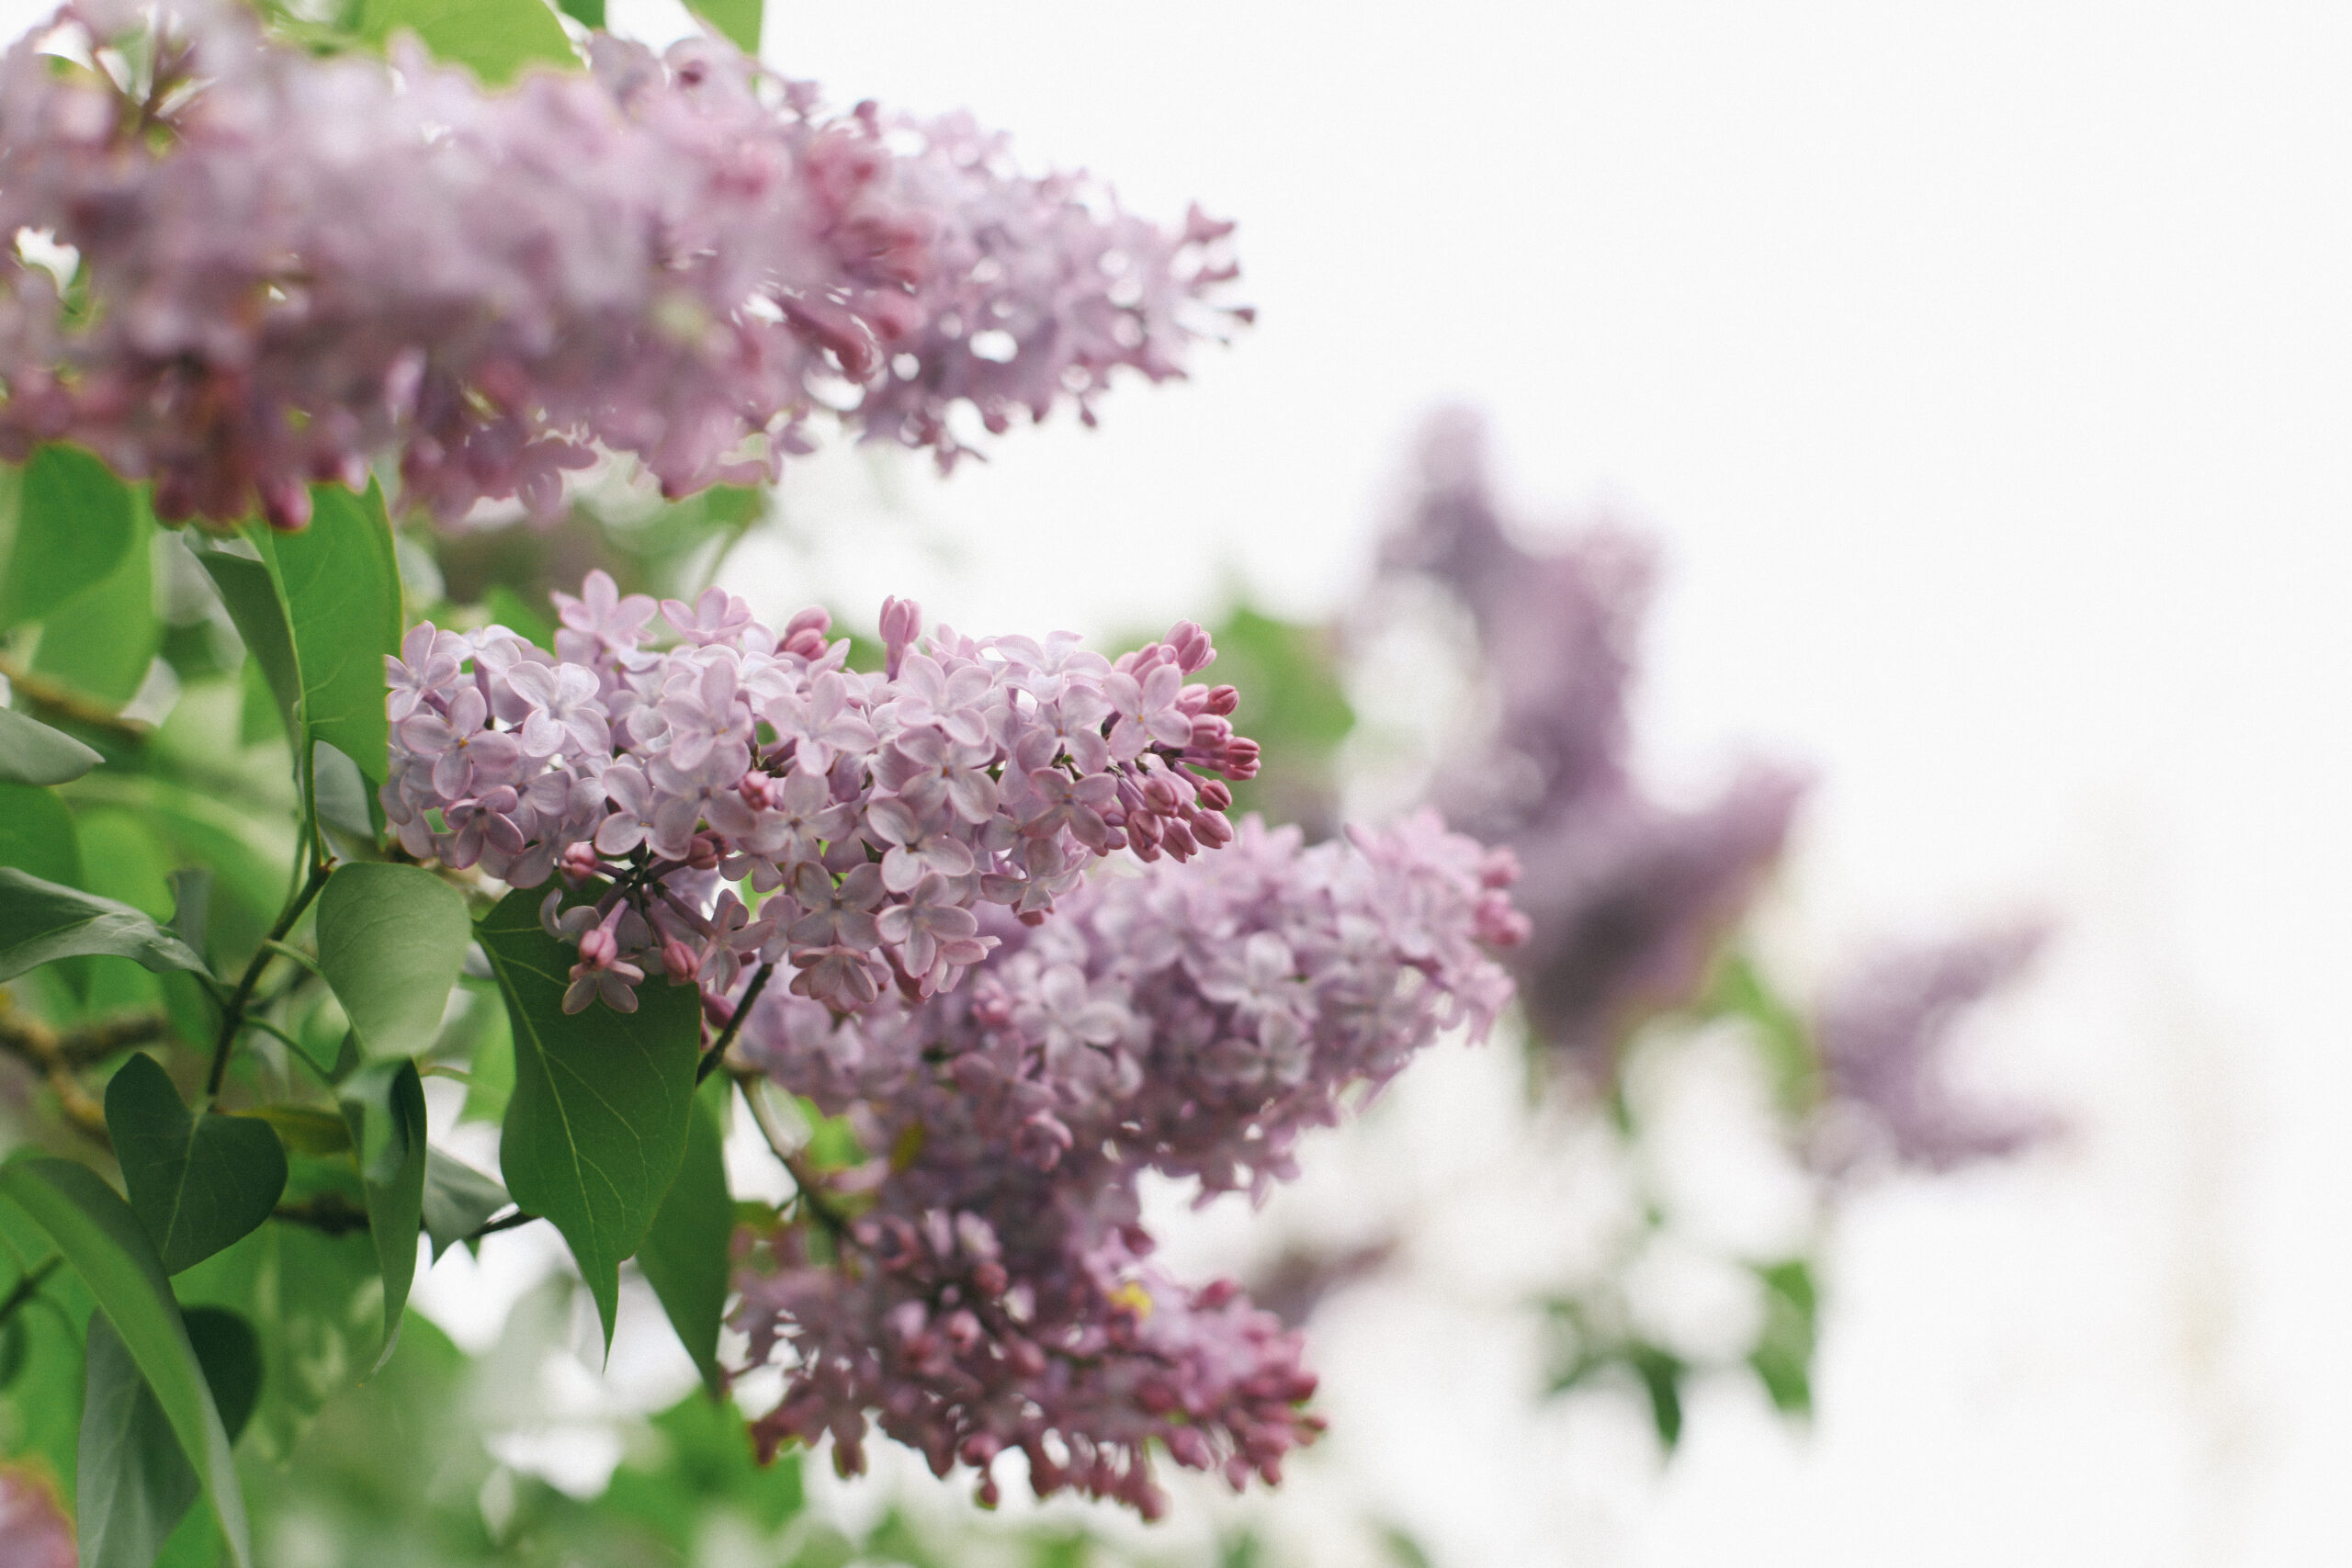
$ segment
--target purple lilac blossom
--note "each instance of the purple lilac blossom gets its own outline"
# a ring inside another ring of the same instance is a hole
[[[1473,617],[1498,716],[1491,739],[1442,774],[1437,798],[1463,829],[1517,852],[1526,874],[1515,893],[1533,929],[1511,961],[1532,1028],[1559,1060],[1602,1072],[1608,1053],[1643,1012],[1683,1002],[1702,981],[1715,945],[1781,851],[1804,785],[1792,773],[1751,763],[1711,801],[1685,807],[1661,802],[1633,774],[1627,700],[1656,562],[1646,544],[1610,528],[1591,530],[1543,555],[1514,540],[1490,490],[1481,426],[1458,412],[1433,421],[1423,441],[1421,485],[1409,513],[1384,547],[1384,570],[1423,574],[1443,587]]]
[[[831,1435],[843,1472],[860,1470],[868,1423],[923,1452],[943,1476],[958,1461],[979,1470],[982,1500],[995,1500],[994,1459],[1019,1449],[1039,1495],[1069,1487],[1159,1512],[1146,1447],[1155,1439],[1182,1466],[1276,1481],[1282,1457],[1320,1428],[1299,1406],[1314,1388],[1295,1336],[1223,1280],[1194,1290],[1159,1272],[1138,1219],[1136,1183],[1146,1170],[1196,1182],[1202,1193],[1265,1190],[1295,1173],[1295,1141],[1385,1082],[1448,1026],[1482,1033],[1510,997],[1509,978],[1488,954],[1524,934],[1506,893],[1513,863],[1423,814],[1391,829],[1305,849],[1297,832],[1246,820],[1222,854],[1092,877],[1034,931],[991,917],[1005,937],[962,990],[842,1017],[791,997],[764,996],[750,1013],[738,1051],[777,1083],[855,1125],[866,1147],[893,1151],[857,1179],[873,1206],[839,1228],[835,1264],[818,1262],[796,1231],[739,1280],[753,1365],[781,1357],[788,1390],[758,1429],[766,1443]]]
[[[1229,780],[1254,774],[1258,748],[1231,727],[1236,692],[1185,679],[1216,658],[1208,637],[1190,624],[1114,661],[1080,649],[1074,637],[967,638],[944,626],[923,638],[915,605],[893,604],[909,637],[891,676],[846,670],[847,639],[826,640],[827,614],[804,610],[777,635],[722,590],[658,606],[680,641],[659,652],[645,643],[656,605],[593,571],[579,596],[556,595],[561,626],[551,655],[501,626],[462,635],[419,624],[387,664],[392,739],[382,806],[406,852],[533,888],[561,874],[542,911],[549,931],[579,947],[567,1010],[602,1002],[629,1011],[647,975],[704,984],[713,1010],[747,964],[788,963],[794,992],[849,1011],[894,987],[916,998],[950,986],[994,945],[973,911],[986,903],[1039,920],[1096,860],[1121,849],[1182,859],[1231,840]],[[755,919],[730,884],[747,881],[761,899]]]
[[[965,402],[990,432],[1070,398],[1082,415],[1120,365],[1157,380],[1182,375],[1186,346],[1248,317],[1216,299],[1233,276],[1222,225],[1194,211],[1173,231],[1125,213],[1101,183],[1075,174],[1029,178],[970,120],[821,111],[814,86],[778,79],[718,39],[691,39],[663,54],[594,34],[585,74],[537,68],[498,94],[396,39],[392,61],[277,45],[235,0],[76,0],[0,59],[0,234],[42,233],[78,253],[87,299],[68,302],[48,271],[9,251],[0,265],[0,456],[53,438],[81,442],[127,475],[153,479],[158,515],[232,525],[258,510],[278,527],[303,525],[311,480],[363,484],[371,460],[396,455],[408,503],[452,524],[482,501],[514,497],[542,518],[560,509],[563,471],[588,464],[596,446],[636,457],[671,495],[773,476],[826,411],[860,436],[933,449],[944,466],[965,451],[948,415]]]
[[[2048,933],[2037,926],[1991,931],[1943,943],[1889,947],[1865,959],[1832,987],[1817,1010],[1814,1031],[1826,1083],[1812,1154],[1817,1164],[1835,1175],[1876,1162],[1938,1172],[2015,1156],[2057,1134],[2061,1123],[2046,1111],[1977,1101],[1954,1089],[1947,1066],[1958,1025],[1970,1010],[2013,983],[2044,947]]]
[[[47,1478],[27,1466],[0,1465],[0,1568],[74,1568],[77,1559],[75,1531],[52,1485]]]

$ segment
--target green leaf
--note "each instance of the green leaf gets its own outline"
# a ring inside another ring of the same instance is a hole
[[[258,1334],[251,1323],[236,1312],[217,1306],[198,1305],[183,1308],[183,1322],[230,1441],[233,1445],[242,1435],[258,1406],[264,1378],[264,1359]]]
[[[260,671],[277,707],[279,723],[288,737],[300,733],[302,679],[294,644],[289,614],[275,571],[260,558],[238,553],[224,544],[195,550],[198,559],[212,581],[247,650],[248,658]]]
[[[233,1244],[266,1220],[285,1189],[288,1173],[283,1146],[268,1122],[247,1117],[191,1115],[167,1074],[153,1058],[140,1052],[129,1057],[107,1086],[106,1116],[131,1202],[167,1273],[177,1273]]]
[[[81,1562],[85,1568],[152,1568],[167,1538],[201,1490],[197,1472],[186,1458],[160,1404],[123,1341],[103,1313],[92,1314],[86,1330],[85,1410],[77,1459]]]
[[[486,915],[476,931],[505,996],[514,1038],[516,1082],[503,1125],[500,1164],[516,1203],[550,1220],[565,1238],[599,1307],[608,1348],[617,1304],[617,1267],[641,1245],[684,1159],[694,1089],[701,1012],[695,989],[650,982],[639,988],[639,1010],[625,1015],[597,1003],[574,1015],[560,1007],[575,953],[546,933],[538,921],[537,891],[517,889]]]
[[[413,1060],[368,1065],[343,1081],[336,1091],[357,1154],[363,1190],[384,1288],[384,1340],[377,1366],[391,1354],[414,1273],[427,1165],[426,1115],[420,1078]]]
[[[356,842],[372,845],[378,838],[374,815],[369,808],[374,792],[356,763],[338,749],[323,741],[313,742],[311,769],[315,801],[321,820]]]
[[[399,652],[401,626],[401,585],[392,535],[380,491],[372,485],[364,498],[334,485],[312,486],[313,516],[309,527],[298,533],[266,535],[262,540],[264,553],[272,564],[288,613],[311,740],[329,743],[353,761],[370,782],[381,784],[388,769],[389,747],[384,658]],[[523,0],[543,13],[538,0]]]
[[[1662,1348],[1636,1341],[1626,1348],[1625,1359],[1648,1396],[1655,1430],[1663,1448],[1669,1455],[1677,1448],[1683,1422],[1681,1386],[1690,1370],[1680,1358]]]
[[[294,1459],[313,1419],[328,1403],[348,1393],[378,1358],[381,1327],[381,1288],[372,1239],[362,1232],[331,1235],[304,1226],[272,1223],[173,1280],[181,1302],[230,1306],[257,1325],[266,1371],[247,1446],[277,1465]],[[348,1161],[299,1163],[289,1184],[289,1202],[332,1191],[354,1202],[363,1201],[356,1173]],[[403,1344],[415,1340],[416,1324],[402,1335]]]
[[[171,871],[166,879],[171,892],[173,914],[167,928],[201,956],[207,953],[213,873],[206,866],[190,866]]]
[[[180,1449],[159,1403],[121,1338],[103,1314],[92,1313],[86,1331],[85,1416],[79,1438],[76,1468],[81,1495],[81,1561],[85,1568],[148,1568],[201,1490],[197,1472]],[[182,1314],[187,1336],[232,1445],[257,1404],[262,1376],[262,1350],[254,1327],[236,1313],[215,1307],[193,1307]]]
[[[164,637],[164,626],[155,613],[152,552],[148,543],[153,527],[142,506],[136,511],[132,544],[105,578],[46,616],[31,667],[112,706],[129,702],[145,682]]]
[[[227,1434],[162,1267],[136,1216],[127,1203],[89,1169],[65,1160],[37,1156],[0,1164],[0,1195],[16,1204],[43,1231],[80,1277],[126,1347],[184,1451],[195,1462],[203,1491],[209,1498],[238,1568],[250,1568],[251,1555],[243,1502]]]
[[[402,28],[413,32],[437,59],[469,67],[486,84],[496,86],[511,80],[526,65],[537,61],[574,68],[579,62],[554,11],[541,0],[368,0],[365,30],[379,40]]]
[[[447,883],[422,868],[382,863],[350,863],[336,869],[319,896],[316,931],[321,967],[368,1055],[378,1059],[415,1055],[433,1044],[473,933],[461,896]]]
[[[1771,1079],[1776,1102],[1784,1114],[1801,1115],[1812,1110],[1822,1093],[1820,1062],[1808,1027],[1799,1012],[1776,992],[1752,958],[1735,952],[1719,963],[1701,1010],[1708,1015],[1743,1020]]]
[[[458,1115],[459,1122],[503,1122],[514,1090],[515,1072],[512,1026],[502,997],[492,988],[486,994],[469,986],[469,1012],[462,1021],[470,1062],[466,1098]]]
[[[1754,1268],[1766,1297],[1763,1328],[1747,1359],[1782,1415],[1799,1418],[1810,1415],[1812,1407],[1811,1371],[1817,1342],[1817,1295],[1809,1261],[1801,1258]]]
[[[701,0],[690,9],[717,28],[747,54],[756,55],[760,49],[764,0]]]
[[[83,863],[74,818],[61,796],[52,789],[26,784],[0,784],[0,866],[12,867],[53,885],[73,887],[83,882]],[[85,958],[69,958],[58,965],[59,976],[76,1000],[87,1003],[93,964]]]
[[[51,884],[76,887],[82,880],[82,859],[74,819],[63,800],[54,790],[22,784],[0,784],[0,865],[13,867]]]
[[[683,1160],[651,1229],[638,1251],[638,1262],[714,1398],[719,1393],[718,1339],[730,1278],[733,1211],[722,1157],[726,1118],[730,1106],[731,1084],[724,1075],[715,1075],[696,1091]]]
[[[108,954],[130,958],[156,973],[175,969],[208,975],[203,960],[181,940],[164,930],[153,918],[126,905],[37,878],[15,868],[0,868],[0,980],[6,980],[44,963],[79,954]]]
[[[560,9],[566,15],[593,29],[604,29],[606,24],[605,0],[560,0]]]
[[[512,1201],[503,1184],[436,1149],[428,1149],[421,1215],[436,1260],[450,1246],[475,1234],[481,1226]]]
[[[60,784],[81,776],[104,762],[100,753],[76,739],[13,709],[0,705],[0,783],[42,785]]]
[[[83,1363],[84,1326],[92,1310],[89,1293],[70,1268],[53,1269],[9,1321],[10,1331],[24,1349],[24,1359],[15,1377],[0,1383],[0,1448],[12,1457],[34,1456],[60,1480],[62,1495],[71,1501],[84,1389]],[[0,1282],[12,1291],[27,1274],[56,1258],[56,1250],[44,1233],[11,1203],[0,1201]]]
[[[44,618],[116,572],[136,544],[143,542],[139,506],[130,489],[94,456],[78,448],[52,444],[37,448],[20,476],[16,538],[4,581],[0,581],[0,627]]]

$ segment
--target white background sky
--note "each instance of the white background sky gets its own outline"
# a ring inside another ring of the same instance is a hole
[[[1004,441],[989,468],[900,497],[967,553],[931,577],[901,525],[877,520],[820,586],[855,602],[910,582],[959,626],[1125,626],[1195,610],[1233,573],[1279,607],[1320,614],[1350,592],[1418,413],[1454,396],[1492,411],[1510,488],[1539,516],[1607,506],[1663,536],[1672,570],[1652,636],[1644,717],[1666,767],[1698,770],[1740,739],[1815,762],[1824,780],[1787,884],[1799,949],[2039,904],[2069,932],[2039,988],[1984,1039],[1986,1066],[2075,1108],[2076,1145],[2034,1168],[1881,1193],[1856,1208],[1839,1239],[1818,1427],[1798,1443],[1728,1395],[1666,1479],[1591,1505],[1596,1450],[1555,1419],[1500,1429],[1460,1332],[1399,1316],[1336,1331],[1333,1398],[1349,1413],[1416,1408],[1350,1391],[1379,1379],[1420,1389],[1419,1427],[1345,1439],[1460,1562],[2299,1563],[2328,1558],[2352,1528],[2352,1343],[2342,1329],[2352,1271],[2352,1035],[2345,1012],[2352,769],[2351,467],[2352,11],[2327,6],[1449,5],[775,4],[765,53],[786,72],[916,110],[970,106],[1033,157],[1104,170],[1142,210],[1175,214],[1189,197],[1236,218],[1261,327],[1182,389],[1113,397],[1102,429]],[[854,474],[808,479],[805,510],[855,514]]]
[[[1457,1563],[2298,1564],[2332,1559],[2352,1533],[2352,1153],[2346,800],[2352,797],[2352,9],[2332,5],[1295,4],[771,0],[765,54],[787,73],[919,111],[970,106],[1035,161],[1090,164],[1144,211],[1175,216],[1190,197],[1235,218],[1260,327],[1182,388],[1110,396],[1102,430],[1020,433],[944,487],[906,472],[888,516],[862,467],[826,459],[786,486],[786,508],[850,530],[804,585],[756,578],[780,553],[739,563],[774,604],[907,592],[969,630],[1121,627],[1211,608],[1236,578],[1277,610],[1316,615],[1351,593],[1419,413],[1450,397],[1491,410],[1509,489],[1538,516],[1609,508],[1665,539],[1671,571],[1651,635],[1643,717],[1663,768],[1698,773],[1742,741],[1814,763],[1824,778],[1787,879],[1789,943],[1800,964],[1876,931],[1939,931],[1983,913],[2046,907],[2068,932],[2039,987],[1984,1039],[1985,1069],[2074,1109],[2075,1145],[2031,1168],[1880,1192],[1855,1207],[1838,1240],[1816,1428],[1795,1440],[1732,1393],[1701,1401],[1688,1451],[1658,1480],[1564,1416],[1510,1422],[1511,1371],[1442,1314],[1349,1315],[1329,1333],[1335,1447]],[[1460,1065],[1431,1067],[1461,1107],[1492,1090]],[[614,1],[616,21],[664,29],[657,0]]]

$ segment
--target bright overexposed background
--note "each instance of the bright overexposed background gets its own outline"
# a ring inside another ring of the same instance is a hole
[[[1198,611],[1238,584],[1281,611],[1320,615],[1354,591],[1422,410],[1461,397],[1491,412],[1507,489],[1535,517],[1611,513],[1661,535],[1669,560],[1640,709],[1661,769],[1697,776],[1740,742],[1814,763],[1822,781],[1780,894],[1782,936],[1801,968],[1879,931],[1931,932],[2019,908],[2050,910],[2064,933],[2033,987],[1971,1041],[1982,1072],[2066,1107],[2076,1125],[2066,1147],[2020,1168],[1878,1190],[1849,1208],[1835,1239],[1816,1425],[1799,1438],[1736,1390],[1701,1399],[1686,1450],[1662,1472],[1558,1410],[1530,1415],[1506,1336],[1400,1300],[1319,1325],[1339,1454],[1450,1563],[2307,1563],[2338,1550],[2352,1522],[2352,1339],[2340,1329],[2352,1277],[2351,973],[2352,589],[2352,12],[2327,6],[1522,4],[771,3],[764,53],[784,71],[918,111],[969,106],[1035,161],[1089,164],[1144,211],[1232,214],[1261,325],[1182,388],[1106,399],[1102,429],[1031,432],[949,481],[830,461],[786,483],[785,507],[826,525],[817,581],[768,591],[853,604],[911,588],[958,626],[1122,628]],[[1456,1108],[1512,1109],[1470,1062],[1436,1062]]]
[[[1613,514],[1663,538],[1669,571],[1649,637],[1640,722],[1664,775],[1697,778],[1744,744],[1814,765],[1821,781],[1776,897],[1774,938],[1800,974],[1876,933],[1932,933],[2023,908],[2049,911],[2064,933],[2035,984],[1972,1037],[1972,1070],[2065,1108],[2073,1138],[2021,1166],[1873,1190],[1846,1211],[1833,1241],[1816,1422],[1794,1434],[1741,1389],[1702,1390],[1670,1466],[1595,1408],[1534,1405],[1526,1347],[1461,1302],[1399,1292],[1349,1298],[1317,1330],[1334,1436],[1300,1479],[1309,1500],[1376,1501],[1451,1564],[2302,1564],[2335,1556],[2352,1529],[2352,9],[2328,5],[1540,3],[1134,5],[1122,0],[770,0],[764,54],[840,101],[975,110],[1033,162],[1092,166],[1143,212],[1232,215],[1259,326],[1179,387],[1109,396],[1101,429],[1017,432],[944,484],[920,467],[829,453],[787,478],[781,506],[803,542],[747,544],[729,580],[766,609],[910,592],[963,630],[1113,630],[1212,611],[1240,588],[1281,614],[1326,615],[1357,590],[1425,409],[1468,399],[1491,412],[1506,490],[1534,518]],[[1496,1060],[1455,1051],[1415,1071],[1390,1120],[1451,1116],[1464,1145],[1518,1112]],[[1351,1168],[1342,1154],[1321,1190],[1485,1181],[1492,1170]],[[684,25],[673,0],[611,0],[616,24],[658,40]],[[1532,1245],[1533,1224],[1459,1237],[1495,1255]],[[463,1288],[424,1296],[455,1327]]]

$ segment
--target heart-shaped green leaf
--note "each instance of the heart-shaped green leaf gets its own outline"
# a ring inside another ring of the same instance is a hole
[[[335,870],[319,897],[317,923],[320,965],[368,1055],[379,1059],[416,1055],[433,1043],[473,935],[462,897],[452,886],[419,867],[377,863],[351,863]]]
[[[104,762],[101,754],[79,740],[10,708],[0,706],[0,782],[47,785],[66,782],[81,776]]]
[[[239,1480],[219,1410],[155,1251],[133,1212],[95,1172],[70,1161],[37,1156],[0,1164],[0,1196],[16,1205],[66,1258],[125,1346],[183,1451],[193,1459],[238,1568],[249,1568],[251,1558],[248,1527]]]
[[[236,1242],[267,1219],[286,1186],[288,1168],[283,1147],[270,1124],[255,1118],[191,1114],[164,1069],[152,1057],[136,1053],[118,1071],[107,1089],[106,1117],[134,1211],[146,1230],[167,1273],[176,1273]]]
[[[639,989],[638,1010],[624,1015],[598,1003],[575,1015],[561,1010],[573,952],[546,933],[538,920],[537,890],[515,890],[485,916],[476,931],[505,995],[514,1037],[515,1085],[503,1124],[500,1163],[516,1203],[550,1220],[563,1235],[598,1306],[609,1345],[617,1303],[619,1263],[639,1249],[676,1175],[685,1149],[697,1056],[701,1009],[693,987],[648,983]]]
[[[209,973],[199,954],[146,914],[128,905],[42,880],[14,868],[0,868],[0,981],[54,960],[83,954],[108,954],[131,958],[152,971],[183,970],[201,974]]]
[[[427,1164],[426,1115],[420,1078],[413,1061],[404,1060],[364,1066],[344,1079],[336,1090],[357,1156],[366,1203],[383,1283],[384,1340],[377,1365],[390,1355],[414,1274]]]

